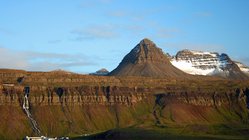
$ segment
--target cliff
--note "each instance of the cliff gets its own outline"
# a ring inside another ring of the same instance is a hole
[[[22,108],[24,100],[24,88],[29,86],[30,90],[28,97],[29,103],[29,110],[41,131],[42,135],[54,136],[77,135],[94,133],[115,128],[122,128],[136,125],[138,127],[147,127],[157,125],[163,125],[170,126],[173,124],[181,125],[192,124],[204,124],[202,123],[215,124],[219,123],[226,124],[235,124],[239,125],[248,124],[249,88],[248,90],[249,81],[233,81],[218,79],[208,78],[204,80],[198,79],[193,80],[156,78],[136,77],[114,77],[92,76],[85,75],[37,72],[1,71],[0,73],[2,81],[0,88],[0,112],[1,110],[0,135],[1,139],[15,139],[29,135],[37,135],[32,129],[32,125]]]

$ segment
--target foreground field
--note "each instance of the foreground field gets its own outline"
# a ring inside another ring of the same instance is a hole
[[[239,127],[241,128],[219,124],[221,125],[186,125],[185,127],[177,126],[173,126],[169,127],[165,126],[155,126],[148,128],[139,128],[133,127],[127,128],[115,129],[95,134],[88,136],[80,136],[72,138],[74,140],[96,140],[100,139],[117,140],[152,140],[150,139],[157,140],[161,140],[165,139],[170,140],[177,140],[181,139],[188,140],[211,140],[215,139],[220,140],[244,140],[248,139],[249,135],[249,127]]]

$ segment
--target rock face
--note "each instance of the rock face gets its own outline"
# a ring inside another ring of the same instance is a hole
[[[215,52],[203,52],[199,51],[181,50],[183,51],[179,51],[171,60],[171,63],[176,67],[182,70],[187,73],[197,75],[206,75],[219,76],[232,79],[244,79],[249,78],[241,71],[242,67],[242,65],[240,68],[235,62],[231,60],[227,54],[221,54],[221,55]],[[247,70],[243,67],[244,69],[242,70],[246,71]]]
[[[182,77],[180,78],[188,77],[189,75],[174,67],[170,62],[168,58],[164,54],[161,49],[156,46],[153,42],[148,39],[143,39],[141,42],[126,55],[116,69],[115,69],[108,75],[115,76],[140,76],[161,77],[166,77],[173,78]]]

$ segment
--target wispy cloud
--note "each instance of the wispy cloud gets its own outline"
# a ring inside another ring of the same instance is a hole
[[[92,26],[88,26],[81,29],[75,29],[71,31],[71,34],[75,35],[73,40],[80,41],[88,39],[109,39],[117,37],[119,35],[117,31],[116,30],[114,25],[90,25]]]
[[[92,65],[96,65],[96,64],[88,59],[84,55],[80,54],[75,54],[69,55],[69,54],[49,53],[43,53],[27,51],[14,51],[7,48],[1,47],[0,48],[0,66],[1,68],[22,69],[36,71],[46,71],[58,69],[64,69],[66,70],[71,68],[72,67],[80,67]]]
[[[10,51],[10,50],[6,48],[0,47],[0,67],[3,68],[14,68],[23,69],[28,66],[28,63],[25,56],[21,55],[18,54],[18,53]]]

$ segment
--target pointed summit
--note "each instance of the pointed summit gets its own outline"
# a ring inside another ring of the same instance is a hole
[[[170,63],[168,59],[169,58],[166,58],[162,50],[156,46],[156,44],[150,40],[146,38],[142,40],[141,40],[139,44],[138,44],[131,50],[129,54],[126,55],[122,62],[127,63],[134,63],[132,64],[141,63],[151,62],[160,63]]]
[[[170,77],[172,78],[181,77],[183,78],[189,75],[181,71],[173,66],[170,62],[169,58],[163,53],[162,49],[158,48],[155,43],[154,43],[150,40],[146,38],[142,40],[141,39],[140,43],[135,46],[123,59],[117,68],[112,71],[109,75],[118,76],[139,76],[160,77]]]
[[[154,42],[153,42],[149,39],[147,38],[143,38],[145,39],[141,40],[139,44],[142,44],[150,46],[151,44],[151,46],[155,45]]]

